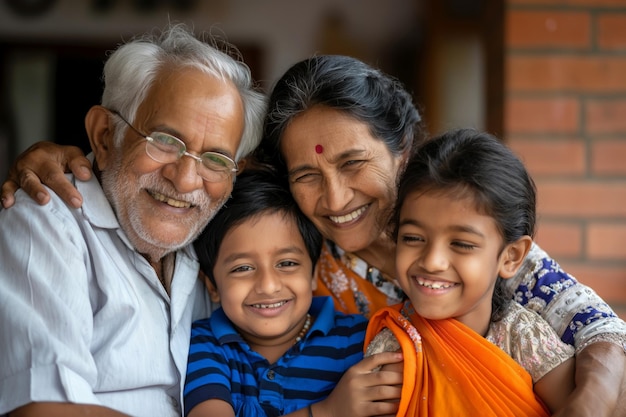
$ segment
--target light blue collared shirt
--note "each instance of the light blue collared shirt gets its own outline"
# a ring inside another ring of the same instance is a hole
[[[16,205],[10,209],[0,211],[0,415],[31,402],[47,401],[98,404],[135,416],[181,416],[182,390],[186,368],[191,324],[193,320],[210,316],[211,306],[207,292],[197,276],[199,265],[191,247],[178,251],[170,298],[162,287],[155,272],[146,259],[135,251],[122,230],[97,180],[82,182],[71,179],[85,198],[82,209],[70,208],[51,192],[51,202],[41,207],[20,190],[16,195]]]

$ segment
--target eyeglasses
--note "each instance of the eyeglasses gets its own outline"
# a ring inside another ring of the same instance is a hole
[[[237,172],[237,164],[230,158],[218,152],[206,152],[199,156],[187,152],[185,143],[176,137],[166,133],[160,132],[153,132],[148,135],[142,133],[128,122],[121,114],[114,110],[110,110],[111,113],[119,117],[136,133],[147,141],[145,151],[150,158],[157,162],[165,164],[174,163],[184,156],[188,156],[198,162],[197,169],[198,175],[208,182],[220,182],[232,177],[232,173]]]

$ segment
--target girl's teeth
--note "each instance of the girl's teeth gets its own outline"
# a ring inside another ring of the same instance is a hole
[[[433,289],[443,289],[452,287],[454,284],[434,283],[427,283],[424,281],[419,280],[417,281],[420,286],[422,286]]]

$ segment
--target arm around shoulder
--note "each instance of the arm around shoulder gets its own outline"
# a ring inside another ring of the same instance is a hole
[[[51,142],[42,141],[35,144],[19,155],[9,171],[7,178],[1,187],[1,201],[4,208],[10,208],[15,202],[15,192],[21,187],[32,198],[40,204],[46,204],[50,200],[50,196],[44,184],[50,187],[67,203],[76,208],[82,206],[82,198],[80,194],[69,182],[63,173],[69,170],[79,179],[84,181],[89,179],[92,175],[90,162],[79,148],[75,146],[64,146],[55,144]]]
[[[575,379],[576,387],[568,399],[566,406],[553,415],[560,417],[586,416],[603,417],[614,417],[626,415],[626,379],[624,375],[626,368],[626,356],[623,348],[614,343],[606,342],[597,342],[589,345],[579,352],[576,358],[576,371]]]

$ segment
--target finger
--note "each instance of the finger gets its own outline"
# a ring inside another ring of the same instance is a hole
[[[19,186],[33,199],[39,204],[44,205],[49,201],[50,197],[48,192],[41,182],[38,176],[31,170],[26,169],[21,171],[19,177]]]
[[[399,385],[403,383],[403,371],[389,371],[384,369],[375,373],[377,374],[373,377],[378,379],[375,380],[375,385],[388,386],[392,386]]]
[[[366,405],[366,410],[367,415],[382,417],[388,416],[395,417],[399,408],[399,402],[375,401],[377,402],[368,402]]]
[[[64,201],[71,206],[75,208],[81,208],[83,200],[81,195],[75,187],[65,175],[57,170],[53,170],[42,177],[42,182],[54,190],[57,195]]]
[[[83,155],[82,151],[78,148],[67,148],[66,153],[67,165],[76,178],[82,181],[86,181],[90,179],[92,174],[92,166],[89,160]]]
[[[380,385],[374,386],[369,388],[367,395],[369,399],[375,401],[379,401],[394,402],[400,399],[402,391],[402,384],[396,384],[394,385]]]
[[[401,352],[381,352],[368,357],[364,359],[360,362],[363,366],[368,368],[370,370],[377,369],[385,365],[391,364],[398,363],[403,361],[403,357]]]
[[[4,183],[2,187],[3,193],[3,197],[7,204],[13,205],[14,201],[15,186],[23,188],[26,193],[34,200],[40,204],[45,204],[49,201],[50,197],[48,192],[35,169],[37,168],[38,164],[34,162],[41,158],[43,160],[50,159],[50,153],[47,149],[58,146],[49,142],[37,142],[21,153],[14,162],[10,169],[7,182],[10,181],[14,184]]]
[[[1,195],[0,197],[3,208],[7,209],[15,203],[15,199],[14,195],[17,190],[19,186],[15,181],[7,180],[2,184]]]
[[[397,363],[390,363],[383,365],[381,369],[387,371],[399,372],[402,373],[404,369],[404,362],[399,362]]]

